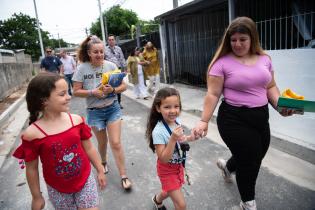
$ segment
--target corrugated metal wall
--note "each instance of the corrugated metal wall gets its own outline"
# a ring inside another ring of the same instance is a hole
[[[202,10],[190,15],[184,16],[175,22],[171,23],[168,23],[169,37],[169,53],[171,54],[169,64],[169,74],[171,82],[179,82],[204,87],[206,83],[206,77],[207,67],[220,41],[225,28],[228,24],[228,15],[227,4],[222,4],[211,8]]]
[[[166,45],[166,61],[168,81],[171,83],[178,82],[204,87],[206,83],[206,75],[207,67],[212,58],[226,27],[228,26],[228,5],[226,1],[220,5],[203,8],[199,11],[190,12],[186,12],[186,15],[177,15],[176,11],[161,18],[164,25],[164,37]],[[251,18],[256,22],[260,37],[261,46],[266,50],[271,50],[305,48],[309,48],[315,45],[315,0],[235,0],[235,16],[247,16]]]

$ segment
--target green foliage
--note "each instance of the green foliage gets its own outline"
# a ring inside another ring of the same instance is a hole
[[[25,49],[25,53],[31,55],[33,60],[38,60],[41,55],[40,44],[38,36],[38,33],[36,19],[22,13],[18,14],[14,13],[11,18],[4,21],[0,20],[0,47],[4,49]],[[44,46],[50,46],[55,47],[59,46],[58,40],[49,40],[49,32],[41,30],[41,33]],[[61,46],[64,47],[68,44],[61,39],[60,42]]]
[[[107,27],[108,34],[120,35],[125,34],[130,34],[131,26],[137,24],[139,20],[137,14],[131,10],[122,9],[119,5],[118,5],[111,7],[107,12],[106,10],[103,14],[103,18],[104,16],[106,17]],[[98,37],[102,37],[101,32],[100,19],[99,19],[94,23],[93,23],[91,28],[90,29],[91,34],[97,35]]]
[[[140,20],[139,22],[141,30],[141,34],[147,34],[152,32],[160,30],[159,29],[159,22],[155,20],[146,21]]]
[[[49,42],[48,46],[52,47],[53,49],[55,48],[59,48],[59,43],[60,41],[60,46],[61,48],[69,46],[67,45],[69,44],[62,39],[57,40],[59,39],[50,39]]]

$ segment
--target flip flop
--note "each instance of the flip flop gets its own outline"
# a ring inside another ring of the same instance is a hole
[[[102,164],[104,167],[104,174],[107,174],[109,171],[107,164],[107,162],[103,162]]]
[[[125,178],[121,178],[121,180],[122,188],[127,191],[131,190],[132,185],[129,179],[127,178],[129,177],[123,177]],[[130,184],[128,187],[127,182],[127,180]]]

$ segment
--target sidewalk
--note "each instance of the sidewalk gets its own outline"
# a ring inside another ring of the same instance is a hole
[[[310,160],[304,159],[302,154],[300,158],[289,154],[278,149],[279,145],[272,143],[270,148],[263,162],[263,166],[269,169],[274,175],[281,176],[298,185],[315,191],[315,165]],[[24,97],[24,96],[17,101],[6,111],[0,116],[0,122],[2,122],[0,126],[0,169],[2,166],[3,162],[12,149],[13,146],[16,140],[27,120],[28,114]],[[179,90],[182,99],[183,111],[181,115],[181,120],[183,125],[190,129],[192,129],[199,120],[203,105],[203,98],[206,94],[206,90],[181,84],[173,84],[172,86]],[[206,139],[221,145],[225,146],[219,135],[215,122],[215,116],[209,125],[209,131]],[[148,107],[150,107],[152,103],[152,97],[148,100],[135,99],[132,90],[132,84],[128,84],[128,90],[123,93],[126,96]],[[314,154],[314,151],[308,151],[309,149],[301,147],[297,147],[300,149],[298,153],[305,154],[309,152]],[[289,143],[284,139],[280,139],[283,145],[285,145],[280,147],[291,147]],[[162,86],[169,86],[166,84],[162,84]],[[272,141],[276,139],[273,137]]]
[[[310,162],[309,159],[313,160],[315,152],[307,148],[303,147],[273,136],[271,140],[271,145],[266,156],[263,161],[262,165],[270,170],[275,175],[284,177],[286,179],[298,185],[315,191],[315,166],[314,162]],[[165,84],[161,84],[161,86],[170,86],[175,88],[180,92],[182,104],[182,109],[181,120],[183,125],[190,129],[192,129],[200,119],[203,108],[203,99],[206,93],[206,89],[198,88],[176,83],[171,85]],[[214,116],[209,125],[208,133],[206,137],[209,140],[226,147],[218,132],[216,124],[215,124],[218,106],[216,108]],[[132,83],[128,83],[129,89],[123,93],[124,95],[150,108],[153,99],[151,97],[149,100],[135,99],[132,89],[133,87]],[[307,160],[302,158],[307,156],[305,154],[308,156]],[[292,153],[298,155],[291,155]],[[277,149],[280,148],[284,151]],[[278,141],[275,143],[272,141]]]

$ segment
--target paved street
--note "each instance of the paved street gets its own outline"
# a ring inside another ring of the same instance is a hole
[[[151,198],[160,188],[159,182],[155,170],[155,166],[156,156],[150,151],[144,138],[146,119],[149,108],[143,104],[137,103],[140,101],[123,96],[122,100],[124,108],[122,140],[124,146],[126,158],[126,164],[129,176],[134,184],[133,190],[129,193],[124,192],[121,187],[119,175],[111,153],[109,153],[109,165],[108,184],[105,190],[100,193],[100,209],[117,210],[131,209],[134,210],[149,210],[153,209]],[[205,138],[195,143],[191,144],[191,150],[188,157],[187,169],[192,183],[190,186],[185,185],[183,189],[189,210],[215,210],[230,209],[239,203],[240,199],[235,182],[232,184],[225,184],[215,164],[216,158],[221,157],[227,158],[230,152],[223,146],[210,139]],[[310,210],[315,209],[315,191],[294,184],[281,176],[276,175],[267,167],[262,167],[257,181],[256,198],[258,209]],[[25,170],[21,170],[18,165],[17,160],[10,156],[5,160],[0,172],[0,209],[5,210],[16,210],[29,209],[31,197],[26,183],[25,174]],[[73,113],[85,115],[84,109],[85,105],[83,100],[78,98],[73,98],[71,104],[71,109]],[[46,200],[46,209],[53,209],[48,200],[45,185],[42,181],[41,188]],[[166,203],[167,209],[174,209],[169,199]],[[187,118],[187,113],[182,114]],[[150,104],[150,100],[144,103]]]

